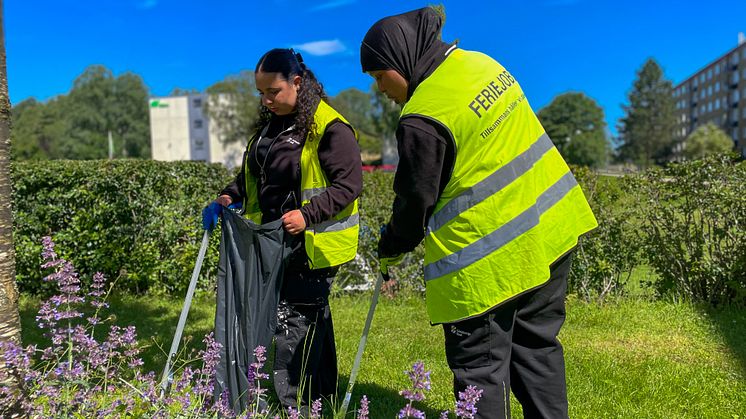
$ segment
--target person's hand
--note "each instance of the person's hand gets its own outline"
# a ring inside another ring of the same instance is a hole
[[[212,202],[206,207],[202,210],[202,223],[203,229],[207,231],[211,233],[217,224],[219,217],[222,213],[224,206],[216,200]]]
[[[295,209],[283,214],[282,219],[283,226],[287,232],[293,235],[296,235],[301,233],[305,230],[306,226],[305,220],[300,210]]]
[[[215,202],[217,202],[223,206],[225,207],[229,207],[232,205],[240,205],[240,201],[234,204],[232,204],[232,198],[228,195],[220,195],[219,197],[215,199]]]
[[[380,271],[385,281],[391,280],[390,279],[389,267],[399,265],[402,261],[404,257],[404,254],[397,255],[384,257],[379,256]]]
[[[386,224],[380,227],[380,234],[381,238],[378,243],[377,254],[379,261],[380,271],[385,281],[391,280],[388,267],[397,265],[401,263],[405,254],[390,254],[386,252],[382,246],[384,240],[384,236],[386,236],[387,230]]]

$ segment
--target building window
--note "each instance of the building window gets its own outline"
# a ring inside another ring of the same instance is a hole
[[[716,63],[715,70],[715,75],[719,75],[720,73],[720,63],[718,63],[717,65]]]
[[[704,99],[705,97],[705,93],[706,93],[705,89],[704,89],[700,91],[700,99]]]
[[[707,95],[708,97],[712,95],[712,85],[710,85],[709,87],[708,85],[707,91]]]
[[[707,74],[707,80],[711,80],[712,78],[712,69],[710,69],[712,68],[708,69]]]
[[[197,129],[201,129],[203,126],[203,121],[200,119],[195,119],[194,122],[194,128]]]
[[[708,112],[711,112],[713,107],[712,106],[712,102],[710,102],[712,101],[708,102],[707,108]]]
[[[715,92],[719,92],[720,90],[720,83],[718,82],[716,82],[715,87]]]
[[[700,76],[700,84],[703,84],[705,81],[705,75],[703,72]]]
[[[204,140],[200,139],[195,139],[195,150],[203,150],[204,148]]]
[[[194,98],[193,101],[193,107],[196,108],[200,108],[202,105],[202,98]]]
[[[719,98],[715,100],[715,108],[716,110],[720,109],[720,100]]]

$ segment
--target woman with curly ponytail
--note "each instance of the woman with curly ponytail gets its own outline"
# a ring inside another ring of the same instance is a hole
[[[307,412],[309,400],[335,397],[337,388],[337,363],[332,320],[328,300],[331,285],[340,265],[354,259],[357,250],[358,222],[357,199],[362,189],[362,168],[360,154],[354,130],[341,114],[327,104],[324,89],[298,53],[290,49],[273,49],[262,56],[255,68],[256,86],[261,97],[256,133],[248,142],[243,167],[235,179],[204,212],[203,223],[207,229],[212,229],[220,211],[233,203],[242,203],[247,217],[257,223],[268,223],[280,219],[291,240],[293,250],[285,268],[278,312],[278,325],[275,335],[274,388],[281,403]]]

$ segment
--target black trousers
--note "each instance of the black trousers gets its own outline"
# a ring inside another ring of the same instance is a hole
[[[337,381],[338,373],[333,324],[328,300],[329,290],[337,269],[290,271],[286,275],[278,311],[278,324],[275,335],[274,380],[275,391],[282,405],[299,408],[307,418],[308,405],[318,398],[330,399],[337,394]]]
[[[471,384],[484,391],[477,405],[477,418],[510,418],[510,390],[522,405],[525,418],[568,418],[568,409],[563,348],[557,337],[565,318],[565,297],[572,253],[568,253],[550,267],[550,279],[543,285],[497,307],[478,317],[443,325],[444,329],[447,361],[454,375],[454,396]]]

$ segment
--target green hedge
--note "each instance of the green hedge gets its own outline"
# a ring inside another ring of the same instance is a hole
[[[117,281],[116,289],[134,292],[183,292],[188,283],[202,234],[199,222],[201,210],[233,176],[221,166],[190,162],[169,163],[149,161],[114,161],[63,161],[14,163],[13,169],[17,277],[22,291],[37,293],[45,291],[40,265],[41,237],[52,234],[62,256],[72,261],[84,276],[99,270]],[[652,286],[661,296],[675,295],[709,303],[744,302],[746,298],[746,177],[746,164],[724,156],[706,160],[674,165],[664,170],[651,170],[640,175],[617,178],[602,177],[582,168],[573,168],[599,222],[599,227],[581,240],[570,277],[570,289],[585,299],[604,299],[607,295],[623,294],[633,268],[646,263],[657,274]],[[337,281],[338,288],[374,281],[378,267],[375,257],[380,228],[391,214],[393,173],[379,171],[365,174],[361,205],[360,247],[357,259],[343,267]],[[423,289],[423,248],[420,244],[392,273],[401,285],[416,289]],[[214,234],[202,271],[200,287],[212,286],[216,273],[219,235]]]
[[[46,290],[40,265],[41,237],[52,234],[60,255],[73,262],[82,275],[89,275],[99,270],[116,282],[117,289],[135,292],[183,290],[188,284],[195,261],[202,233],[199,224],[201,210],[230,179],[231,175],[223,166],[192,162],[164,162],[133,160],[109,161],[63,161],[19,162],[12,165],[17,280],[22,291],[36,293]],[[203,279],[215,276],[217,260],[217,235],[214,235],[202,272]]]

